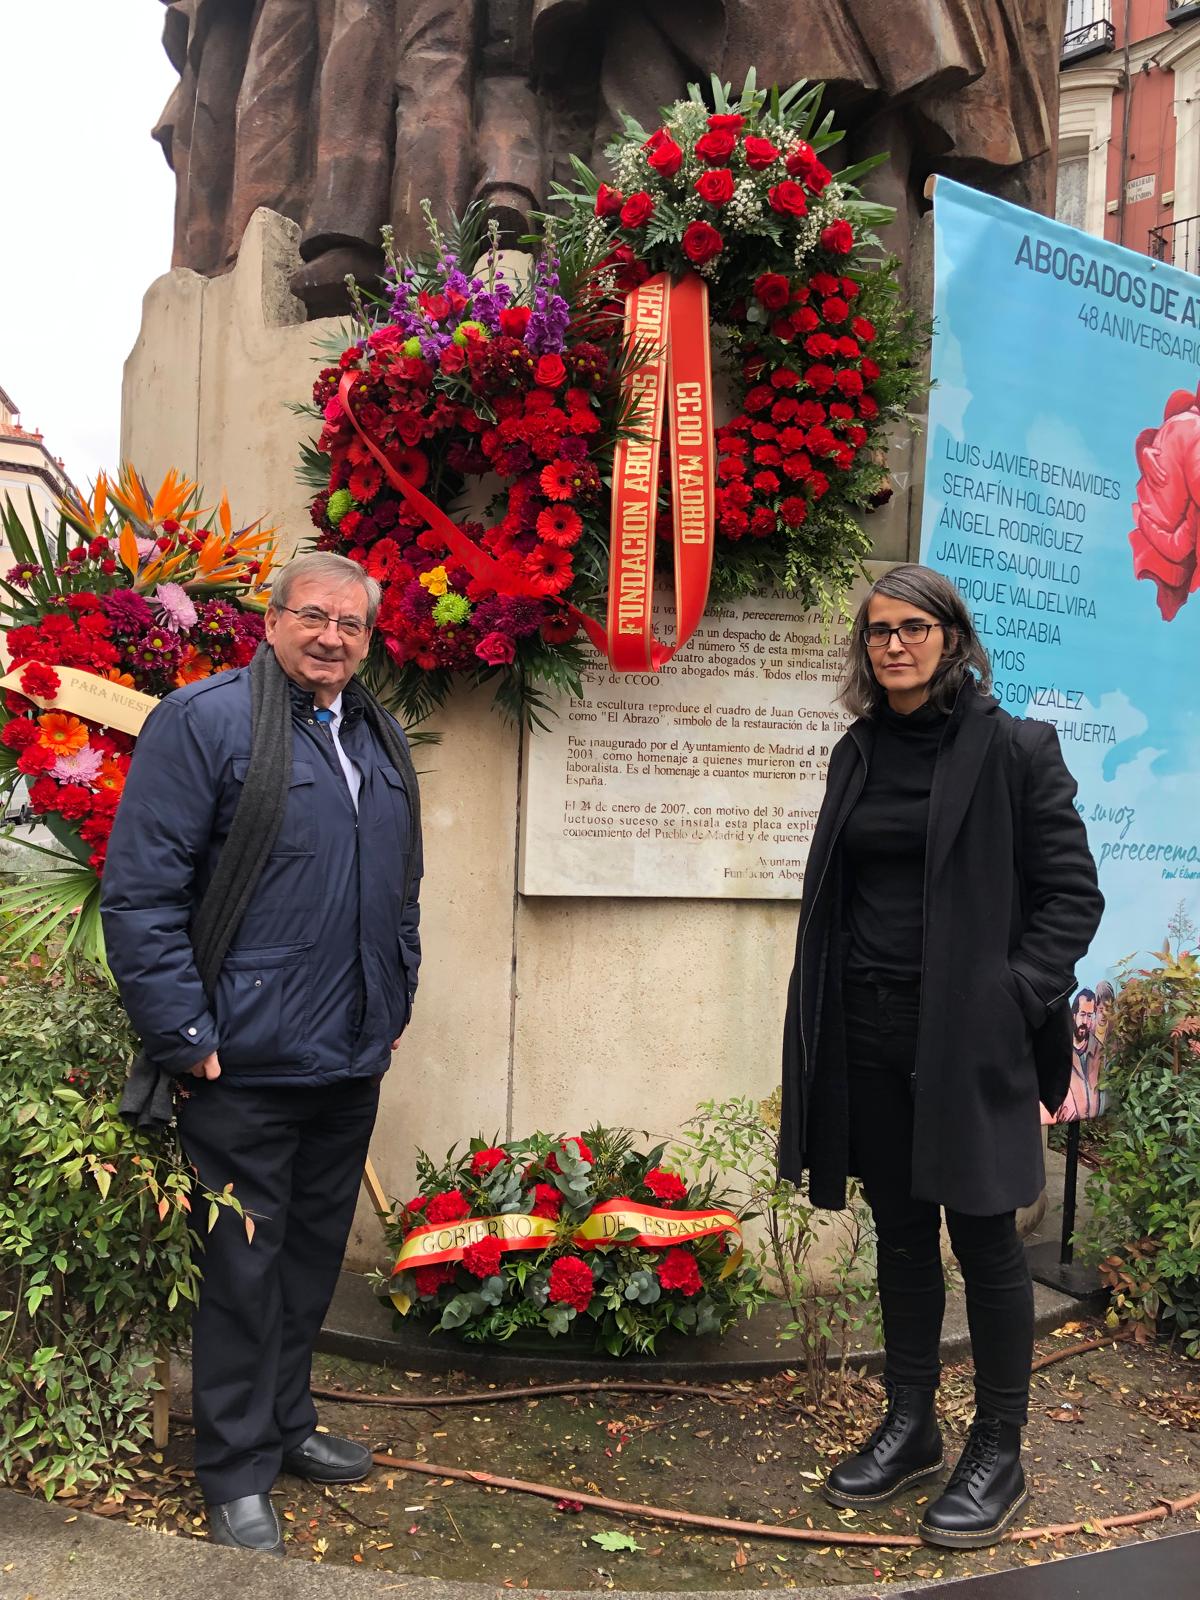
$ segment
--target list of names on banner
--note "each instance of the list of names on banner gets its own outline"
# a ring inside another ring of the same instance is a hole
[[[778,593],[712,606],[687,648],[656,674],[614,674],[598,656],[585,675],[583,700],[561,700],[555,721],[526,740],[522,816],[521,889],[525,894],[788,899],[800,897],[807,853],[822,796],[828,754],[849,720],[835,703],[846,647],[845,625],[828,626],[794,599]],[[674,607],[660,594],[655,607],[655,633],[669,636]]]

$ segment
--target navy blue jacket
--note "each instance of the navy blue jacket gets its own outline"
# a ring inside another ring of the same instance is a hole
[[[108,956],[125,1007],[151,1061],[179,1075],[216,1049],[224,1081],[279,1086],[314,1085],[385,1072],[391,1045],[408,1023],[420,962],[418,895],[421,863],[416,862],[406,904],[401,902],[414,835],[405,789],[347,687],[339,736],[343,749],[362,775],[357,814],[333,744],[312,719],[313,699],[293,684],[293,755],[291,783],[282,827],[224,962],[211,1007],[196,967],[188,931],[226,839],[249,763],[251,734],[250,671],[240,668],[167,695],[143,725],[114,825],[102,880],[101,910]]]

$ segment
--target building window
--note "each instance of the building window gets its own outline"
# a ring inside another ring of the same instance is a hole
[[[1055,215],[1057,220],[1084,231],[1087,231],[1087,210],[1089,167],[1089,158],[1086,153],[1061,160],[1057,170],[1057,182]]]

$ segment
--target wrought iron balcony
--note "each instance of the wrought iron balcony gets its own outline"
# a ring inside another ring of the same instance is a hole
[[[1193,273],[1200,272],[1200,216],[1192,216],[1163,224],[1149,230],[1149,254],[1154,258]]]
[[[1111,0],[1069,0],[1061,54],[1061,65],[1070,65],[1095,55],[1112,51],[1115,46],[1115,32],[1111,17]]]
[[[1177,0],[1177,3],[1168,3],[1166,15],[1166,21],[1169,26],[1175,27],[1196,19],[1200,18],[1200,0]]]

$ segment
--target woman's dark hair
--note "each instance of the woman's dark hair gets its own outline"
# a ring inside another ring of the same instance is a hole
[[[841,688],[837,699],[853,717],[871,718],[886,695],[875,675],[863,635],[871,599],[879,595],[908,602],[936,619],[944,628],[946,651],[930,684],[929,703],[942,712],[949,712],[963,684],[973,680],[981,693],[990,693],[992,685],[991,665],[961,594],[946,577],[923,565],[903,564],[890,570],[873,584],[855,616]]]

